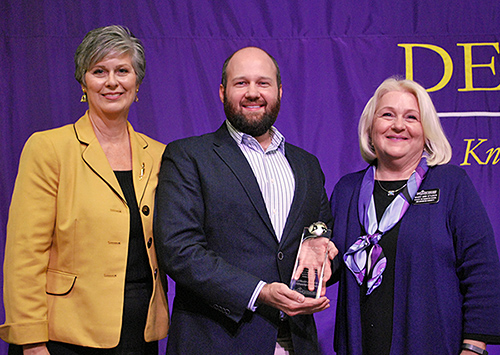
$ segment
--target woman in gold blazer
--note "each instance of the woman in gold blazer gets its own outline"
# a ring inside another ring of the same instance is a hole
[[[164,274],[159,271],[152,237],[152,224],[157,177],[164,145],[142,134],[135,132],[127,119],[130,106],[137,98],[138,88],[144,76],[145,63],[143,46],[125,27],[109,26],[89,31],[75,53],[75,77],[81,84],[83,92],[82,101],[89,103],[89,111],[74,124],[33,134],[23,149],[9,214],[4,272],[4,296],[6,323],[0,327],[0,337],[9,343],[23,345],[24,354],[99,354],[99,349],[110,349],[105,354],[121,354],[127,351],[136,354],[157,353],[157,340],[165,338],[168,328],[168,306],[164,290],[166,286]]]

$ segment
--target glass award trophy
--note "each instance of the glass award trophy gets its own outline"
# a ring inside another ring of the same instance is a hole
[[[319,298],[321,294],[324,270],[325,265],[328,260],[328,244],[330,240],[332,231],[322,222],[316,222],[309,226],[304,228],[296,259],[295,265],[293,271],[290,288],[302,294],[307,297]]]

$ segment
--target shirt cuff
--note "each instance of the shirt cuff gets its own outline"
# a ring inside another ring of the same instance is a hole
[[[255,304],[260,293],[262,289],[266,284],[265,282],[261,280],[256,287],[251,297],[247,306],[247,309],[253,312],[257,309],[257,305]]]

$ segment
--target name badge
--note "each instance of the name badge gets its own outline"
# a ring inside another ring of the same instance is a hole
[[[438,189],[433,189],[429,190],[418,190],[413,200],[413,204],[434,204],[439,202],[440,190]]]

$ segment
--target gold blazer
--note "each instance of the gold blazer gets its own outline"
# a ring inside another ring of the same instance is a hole
[[[129,210],[120,186],[96,137],[87,113],[74,124],[33,134],[23,149],[9,213],[4,269],[4,299],[6,323],[0,327],[0,337],[7,342],[17,344],[44,342],[51,340],[91,347],[108,348],[116,346],[120,339],[129,233]],[[154,197],[164,145],[134,131],[128,124],[132,152],[133,181],[142,221],[146,246],[154,282],[145,331],[145,341],[158,340],[166,336],[168,328],[168,305],[164,290],[166,286],[164,274],[159,271],[152,234],[154,207]]]

